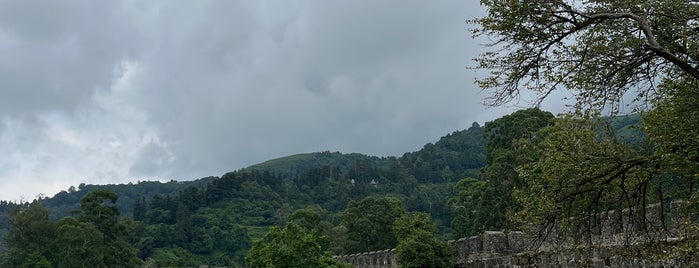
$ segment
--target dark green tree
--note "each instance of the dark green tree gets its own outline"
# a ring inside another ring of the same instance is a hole
[[[5,238],[5,242],[9,250],[7,262],[4,266],[13,267],[20,267],[26,265],[43,263],[51,257],[50,250],[50,245],[55,238],[55,224],[48,219],[48,211],[44,208],[39,200],[34,200],[28,207],[16,206],[10,215],[10,220],[12,227]]]
[[[497,207],[500,203],[492,199],[496,196],[496,191],[491,184],[485,181],[478,180],[471,178],[465,178],[456,183],[457,196],[449,200],[448,203],[454,215],[452,222],[453,227],[456,232],[457,237],[466,237],[482,233],[482,232],[492,228],[498,228],[498,226],[502,226],[502,222],[496,222],[502,219],[502,211],[497,211]],[[500,215],[493,215],[494,212],[500,213]]]
[[[697,90],[699,84],[698,80],[677,80],[673,81],[667,80],[661,86],[657,95],[653,100],[654,109],[644,114],[643,119],[643,129],[652,145],[657,162],[669,176],[665,180],[662,186],[665,191],[662,198],[685,198],[699,190],[699,94]]]
[[[451,247],[447,242],[438,240],[434,235],[436,228],[428,213],[420,212],[412,212],[403,215],[396,221],[393,227],[393,231],[399,242],[396,251],[396,261],[401,267],[410,268],[447,268],[452,267],[451,261]]]
[[[12,217],[13,227],[8,234],[6,242],[10,250],[9,259],[5,266],[12,267],[45,267],[47,263],[54,267],[138,267],[141,263],[136,251],[128,242],[135,226],[132,221],[118,219],[119,210],[113,205],[117,198],[115,193],[105,190],[98,190],[88,193],[81,201],[81,214],[80,218],[65,217],[57,222],[51,222],[48,217],[48,211],[40,204],[40,200],[35,200],[24,211],[18,206]]]
[[[55,252],[53,259],[57,267],[107,267],[104,261],[105,250],[104,235],[91,223],[78,221],[74,218],[66,217],[57,222],[56,239],[53,244],[53,252]]]
[[[315,231],[307,232],[291,221],[285,228],[275,227],[271,227],[263,239],[255,242],[252,248],[246,257],[246,261],[249,267],[282,268],[286,267],[290,268],[301,267],[345,267],[331,257],[327,249],[327,244],[328,238]]]
[[[145,197],[141,197],[136,199],[134,204],[133,213],[133,219],[139,221],[140,221],[144,220],[146,211],[146,202]]]
[[[524,185],[520,178],[516,169],[519,166],[536,160],[538,156],[536,152],[532,147],[524,145],[538,140],[537,131],[552,124],[554,117],[551,113],[532,108],[518,111],[486,123],[484,135],[488,141],[486,148],[486,165],[481,171],[481,177],[479,182],[469,179],[465,179],[457,183],[458,198],[449,201],[454,217],[452,224],[458,235],[463,236],[474,235],[486,230],[498,230],[510,228],[507,219],[508,211],[516,210],[516,204],[512,197],[512,191]]]
[[[288,219],[289,222],[294,223],[300,228],[306,231],[322,231],[321,216],[319,212],[310,208],[300,209],[292,212]]]
[[[133,234],[133,225],[127,220],[118,218],[119,211],[115,204],[118,197],[115,193],[108,190],[98,189],[89,193],[80,201],[81,205],[81,214],[78,220],[81,222],[93,225],[104,238],[103,243],[100,248],[103,257],[102,261],[106,267],[132,267],[140,265],[141,261],[138,257],[136,249],[132,246],[128,242]],[[86,224],[81,226],[87,228]]]
[[[93,224],[105,235],[107,239],[111,239],[115,238],[115,229],[117,222],[117,217],[119,214],[119,209],[114,205],[119,196],[109,190],[99,189],[91,192],[81,199],[80,204],[81,211],[80,220],[84,222],[88,222]]]
[[[390,197],[378,197],[370,196],[358,202],[354,201],[350,202],[345,210],[340,214],[341,224],[347,228],[347,238],[345,246],[346,253],[355,253],[394,248],[398,243],[392,231],[392,227],[396,219],[405,213],[400,200]]]

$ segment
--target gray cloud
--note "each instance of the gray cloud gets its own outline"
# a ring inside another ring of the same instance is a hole
[[[477,15],[479,9],[477,1],[278,1],[274,2],[210,1],[60,2],[0,1],[0,121],[0,150],[11,153],[0,157],[0,188],[5,189],[0,199],[32,198],[38,192],[50,194],[81,182],[114,183],[147,179],[190,179],[219,174],[275,157],[301,152],[328,150],[393,156],[415,150],[449,132],[468,127],[472,122],[490,120],[511,111],[512,107],[485,110],[480,103],[483,97],[473,84],[473,72],[463,69],[478,52],[477,43],[471,40],[464,19]]]

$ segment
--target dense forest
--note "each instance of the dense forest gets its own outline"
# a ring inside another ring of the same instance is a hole
[[[451,133],[415,152],[407,153],[400,157],[379,157],[333,152],[324,152],[295,155],[272,160],[216,177],[204,178],[189,182],[158,182],[146,181],[123,185],[81,185],[61,192],[50,198],[40,198],[30,203],[16,204],[1,202],[0,206],[4,211],[1,228],[8,242],[4,245],[5,261],[13,265],[28,261],[37,261],[37,249],[21,249],[29,252],[16,251],[21,242],[11,242],[20,217],[32,211],[38,215],[55,236],[65,222],[78,226],[87,225],[85,201],[94,193],[112,193],[100,205],[111,208],[113,229],[122,230],[118,239],[133,248],[135,258],[149,266],[245,265],[247,257],[268,249],[257,241],[274,241],[273,236],[297,235],[301,232],[313,233],[328,254],[344,254],[398,247],[399,240],[392,229],[400,217],[419,217],[412,214],[421,211],[426,232],[419,234],[440,241],[473,234],[488,229],[495,230],[511,228],[507,215],[515,201],[509,187],[494,187],[506,183],[516,183],[511,171],[500,167],[518,159],[510,147],[513,141],[554,125],[554,115],[535,109],[527,109],[482,125],[475,123],[467,129]],[[631,144],[644,138],[639,129],[640,115],[599,119]],[[39,251],[46,261],[58,266],[60,261]],[[107,237],[110,229],[105,229],[101,237]],[[423,237],[418,241],[433,241]]]
[[[113,204],[120,212],[120,218],[130,218],[139,224],[132,230],[130,243],[138,250],[140,259],[149,260],[158,265],[193,266],[201,263],[216,265],[244,263],[244,257],[254,241],[263,238],[271,226],[284,226],[292,212],[307,208],[321,216],[325,233],[332,234],[330,249],[335,254],[368,249],[346,248],[343,244],[348,231],[343,228],[340,213],[352,202],[357,202],[371,196],[391,197],[396,199],[401,211],[424,211],[429,213],[438,225],[440,238],[452,238],[451,215],[446,200],[454,195],[453,183],[462,177],[476,177],[484,162],[485,140],[482,127],[474,123],[470,128],[449,134],[433,144],[428,144],[420,151],[408,153],[401,157],[376,157],[359,154],[344,154],[337,152],[324,152],[295,155],[272,160],[243,169],[227,173],[220,177],[210,177],[188,182],[171,181],[166,183],[147,181],[123,185],[81,185],[61,192],[50,198],[42,197],[35,203],[13,204],[4,201],[0,206],[10,216],[14,206],[24,208],[41,205],[47,212],[49,222],[80,215],[80,201],[89,193],[99,189],[111,191],[119,197]],[[5,235],[11,227],[11,219],[3,216],[2,229]],[[367,248],[375,249],[396,246],[390,241]],[[372,223],[390,229],[391,225]]]

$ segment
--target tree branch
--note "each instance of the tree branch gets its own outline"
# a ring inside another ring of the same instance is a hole
[[[662,58],[671,62],[695,79],[699,79],[699,70],[695,68],[688,62],[675,55],[660,45],[657,40],[656,37],[646,19],[636,14],[624,12],[625,13],[601,13],[589,15],[589,19],[584,22],[583,23],[585,27],[590,25],[598,21],[602,21],[612,19],[630,19],[637,22],[648,42],[645,48],[653,52]]]

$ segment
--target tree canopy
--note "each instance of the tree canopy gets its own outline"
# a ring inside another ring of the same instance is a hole
[[[376,197],[370,196],[358,202],[354,201],[350,202],[345,210],[340,214],[341,222],[347,229],[347,239],[345,249],[347,253],[358,252],[364,252],[394,248],[397,244],[397,240],[392,230],[393,224],[405,211],[399,199],[388,197]]]
[[[534,104],[538,104],[556,90],[570,90],[575,97],[576,111],[555,120],[555,124],[535,133],[537,139],[520,141],[521,147],[529,148],[529,161],[512,161],[490,158],[483,174],[489,173],[493,163],[508,166],[504,170],[516,171],[510,177],[524,179],[520,184],[514,184],[516,199],[514,206],[507,206],[519,220],[548,225],[555,222],[574,223],[591,231],[597,224],[596,213],[611,209],[629,209],[643,213],[646,203],[695,196],[699,177],[698,136],[696,132],[699,70],[699,2],[691,0],[658,0],[652,1],[604,0],[520,0],[516,1],[480,0],[487,9],[485,16],[472,20],[474,36],[489,38],[488,50],[475,59],[477,68],[489,70],[486,75],[477,79],[477,85],[490,92],[487,104],[500,105],[519,98],[524,90],[535,92]],[[615,115],[630,97],[642,108],[644,137],[634,145],[621,142],[616,134],[599,121],[600,110],[610,111]]]
[[[667,0],[645,1],[621,0],[593,0],[589,1],[567,0],[526,0],[518,1],[480,0],[488,10],[486,16],[469,21],[477,26],[473,31],[474,36],[487,37],[491,42],[488,50],[475,59],[477,68],[488,69],[490,73],[477,81],[480,87],[492,92],[487,104],[500,105],[517,98],[523,89],[535,91],[538,103],[555,90],[564,89],[572,90],[579,102],[596,107],[608,104],[616,107],[627,92],[632,91],[638,99],[644,100],[652,94],[661,78],[677,78],[682,77],[698,79],[699,45],[699,3],[691,0]]]
[[[6,239],[9,250],[8,259],[2,265],[12,267],[138,267],[142,262],[138,257],[136,249],[129,244],[132,234],[129,220],[116,218],[120,211],[113,206],[113,202],[117,200],[117,195],[107,190],[98,190],[87,194],[81,201],[83,205],[80,218],[65,217],[55,222],[49,220],[48,213],[38,199],[31,203],[27,209],[22,211],[18,205],[10,216],[13,226],[10,230]]]
[[[479,180],[468,178],[463,179],[457,183],[455,187],[459,195],[449,200],[450,206],[455,217],[452,221],[452,225],[457,234],[461,237],[475,235],[487,230],[499,230],[509,228],[506,215],[508,211],[516,210],[516,204],[512,198],[512,189],[521,188],[523,184],[519,177],[516,167],[536,160],[538,156],[532,147],[523,146],[526,141],[538,140],[537,131],[553,123],[554,117],[551,113],[534,108],[529,108],[504,116],[486,124],[484,134],[488,140],[486,148],[486,166],[482,168]]]
[[[404,214],[396,220],[393,226],[393,231],[399,242],[396,248],[396,260],[400,267],[409,268],[420,268],[424,267],[439,268],[444,268],[453,267],[451,263],[451,246],[445,241],[437,239],[434,235],[436,228],[428,213],[420,212],[412,212]]]

